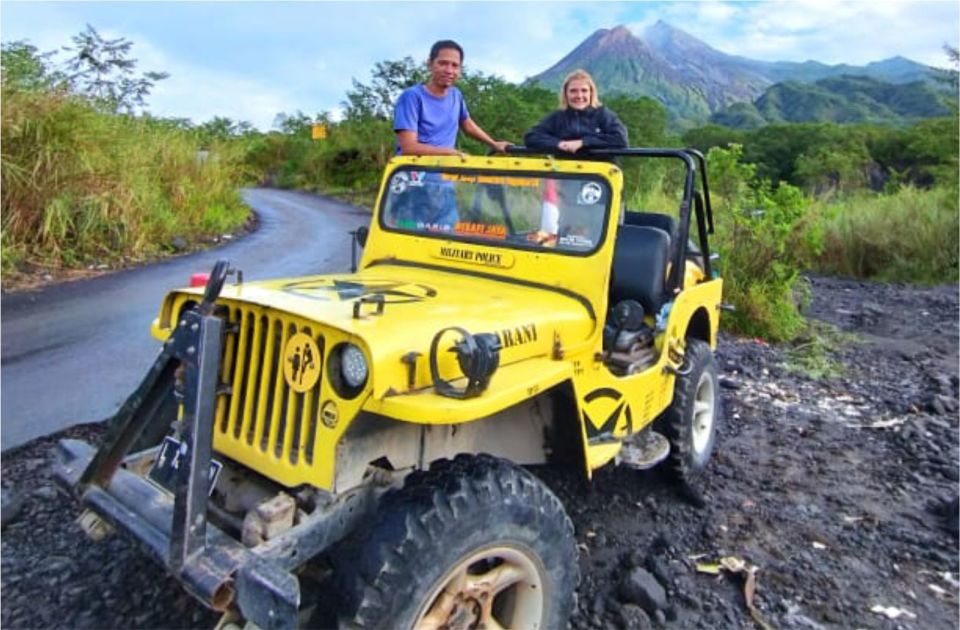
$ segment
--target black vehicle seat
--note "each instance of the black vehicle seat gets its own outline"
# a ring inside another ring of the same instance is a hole
[[[677,243],[678,227],[676,218],[670,215],[654,212],[632,211],[628,210],[624,216],[624,225],[652,227],[664,230],[670,237],[672,244]],[[692,231],[687,246],[687,258],[695,261],[702,267],[702,257],[699,247],[692,237],[696,230],[691,226]]]
[[[675,242],[677,235],[677,220],[672,216],[665,214],[653,212],[633,211],[628,210],[625,214],[624,221],[626,225],[658,228],[664,231],[670,236],[671,242]]]
[[[616,238],[611,286],[611,307],[624,299],[638,300],[648,314],[657,314],[664,300],[664,289],[671,239],[667,232],[659,228],[626,224],[620,227]]]

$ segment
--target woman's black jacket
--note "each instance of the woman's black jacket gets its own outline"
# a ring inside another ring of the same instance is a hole
[[[524,144],[527,148],[554,152],[561,140],[571,140],[582,139],[584,148],[623,148],[628,146],[627,129],[616,115],[604,106],[595,108],[591,107],[581,111],[570,108],[555,111],[550,114],[524,135]]]

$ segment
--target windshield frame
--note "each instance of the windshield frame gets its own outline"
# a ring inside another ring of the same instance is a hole
[[[562,172],[522,169],[524,170],[487,169],[431,166],[416,164],[402,164],[391,170],[385,179],[377,207],[377,216],[378,226],[385,232],[408,236],[422,237],[438,240],[448,240],[488,247],[503,248],[538,254],[551,254],[578,257],[592,256],[602,248],[608,237],[610,216],[614,191],[610,180],[597,173]],[[527,244],[521,241],[485,239],[452,231],[439,231],[435,232],[414,230],[401,227],[388,225],[385,219],[388,199],[390,194],[389,182],[396,173],[415,171],[463,175],[520,178],[593,181],[599,184],[605,192],[604,213],[602,227],[594,244],[590,249],[577,250],[548,247],[535,243]]]

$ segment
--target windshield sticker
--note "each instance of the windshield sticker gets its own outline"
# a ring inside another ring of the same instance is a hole
[[[391,179],[390,189],[394,194],[399,195],[403,193],[407,189],[409,182],[409,175],[405,172],[396,172]]]
[[[561,246],[568,246],[587,249],[593,247],[594,241],[578,234],[567,234],[559,238],[559,242]]]
[[[537,178],[527,178],[503,176],[476,175],[452,173],[442,173],[442,181],[465,183],[470,183],[496,185],[504,185],[518,187],[540,187],[540,180]]]
[[[453,229],[449,224],[431,223],[409,219],[398,219],[396,222],[396,227],[403,229],[410,230],[432,232],[449,232]]]
[[[505,348],[537,341],[537,331],[535,323],[529,323],[512,328],[502,329],[497,333],[500,339],[502,347]]]
[[[587,182],[582,185],[577,201],[578,205],[594,205],[598,203],[603,196],[603,190],[600,184],[593,182]]]
[[[410,175],[409,184],[410,187],[423,187],[426,174],[426,171],[410,171]]]
[[[501,252],[485,251],[459,247],[445,246],[441,246],[434,251],[433,256],[437,258],[491,267],[504,268],[509,268],[513,266],[514,262],[513,256],[507,252]]]
[[[463,222],[459,222],[454,226],[454,230],[457,234],[481,236],[488,238],[505,239],[507,235],[507,228],[503,225]]]

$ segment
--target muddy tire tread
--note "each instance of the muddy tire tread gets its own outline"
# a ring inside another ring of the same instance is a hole
[[[554,608],[565,624],[572,613],[575,602],[574,591],[579,580],[579,573],[573,526],[558,498],[531,473],[507,461],[487,455],[459,455],[452,460],[446,459],[435,461],[428,471],[416,471],[408,475],[402,488],[388,492],[377,515],[372,522],[344,544],[333,560],[338,565],[336,586],[340,596],[340,624],[345,627],[370,629],[384,627],[385,622],[397,622],[390,612],[402,609],[409,603],[412,581],[425,572],[435,558],[436,544],[458,519],[468,519],[498,506],[509,506],[514,509],[532,506],[536,509],[523,509],[533,520],[529,526],[544,535],[558,550],[560,563],[569,570],[571,585],[561,584],[559,590],[569,589],[572,595]]]
[[[676,377],[673,401],[656,423],[656,428],[668,438],[671,448],[669,455],[662,465],[663,470],[671,480],[681,483],[694,484],[704,474],[704,466],[698,467],[692,464],[692,443],[691,434],[692,426],[688,415],[696,396],[696,390],[700,376],[704,370],[713,365],[713,354],[709,344],[699,339],[691,338],[686,340],[686,349],[684,367],[690,366],[690,373]],[[714,436],[721,418],[721,404],[717,399],[714,420]],[[717,397],[719,392],[715,390]]]

